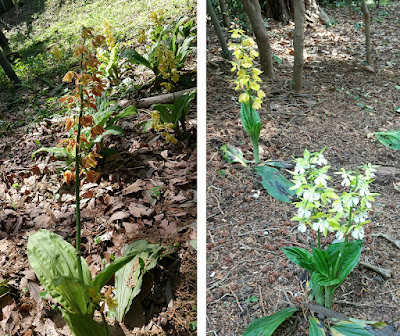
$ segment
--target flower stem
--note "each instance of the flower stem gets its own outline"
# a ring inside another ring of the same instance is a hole
[[[80,141],[81,125],[81,121],[83,113],[83,88],[81,84],[79,84],[80,106],[77,134],[75,160],[75,184],[76,206],[76,252],[78,267],[78,272],[79,280],[83,283],[83,276],[81,258],[81,230],[80,207],[80,176],[79,178],[80,172]],[[82,72],[82,60],[81,62],[81,74]]]

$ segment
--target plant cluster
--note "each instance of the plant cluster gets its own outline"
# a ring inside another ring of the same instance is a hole
[[[108,79],[112,85],[118,85],[121,81],[121,73],[120,64],[121,60],[119,56],[119,49],[115,41],[115,38],[112,32],[112,29],[109,23],[105,19],[104,24],[104,36],[100,38],[105,39],[105,46],[104,44],[97,48],[97,52],[96,56],[100,62],[98,69],[104,77]]]
[[[161,132],[161,134],[166,140],[166,141],[174,144],[178,142],[178,140],[183,140],[189,137],[186,124],[187,122],[187,117],[190,111],[190,102],[195,98],[196,90],[192,92],[184,94],[175,100],[173,104],[156,104],[151,107],[155,110],[151,114],[151,118],[144,130],[153,129],[157,132]]]
[[[372,182],[374,177],[375,167],[370,164],[357,168],[356,171],[348,171],[342,168],[341,171],[335,173],[342,178],[341,185],[344,189],[340,195],[334,188],[327,187],[331,178],[327,173],[330,167],[323,155],[324,150],[312,154],[305,149],[303,158],[295,158],[296,166],[293,173],[293,181],[295,185],[290,188],[295,190],[299,200],[296,204],[297,215],[291,219],[299,222],[298,230],[304,234],[310,228],[318,234],[318,245],[314,248],[312,255],[304,249],[294,247],[284,248],[283,251],[291,261],[308,270],[311,274],[312,292],[318,304],[323,305],[328,308],[332,307],[333,296],[335,291],[357,264],[360,256],[365,224],[370,222],[368,218],[376,193],[371,193],[369,186]],[[321,247],[321,233],[325,238],[329,232],[336,234],[336,243],[330,245],[326,250]],[[349,241],[350,234],[355,240]]]
[[[233,39],[240,39],[240,44],[231,43],[230,47],[234,49],[233,56],[234,54],[235,60],[231,62],[233,66],[231,70],[236,72],[238,78],[233,81],[236,85],[235,90],[245,90],[239,97],[239,101],[241,104],[241,118],[244,129],[249,135],[251,139],[255,161],[258,165],[260,161],[259,152],[259,147],[258,143],[262,124],[259,116],[257,110],[261,108],[262,100],[265,96],[265,92],[261,90],[259,82],[263,82],[259,76],[262,72],[254,66],[253,62],[255,57],[258,57],[258,52],[251,48],[255,43],[253,39],[245,35],[243,30],[237,29],[231,30]]]
[[[172,90],[179,81],[184,66],[187,58],[192,50],[192,45],[193,41],[196,37],[195,24],[194,20],[186,17],[179,18],[169,24],[164,24],[165,22],[162,12],[153,12],[150,18],[152,21],[153,27],[146,36],[146,30],[141,30],[138,40],[139,43],[144,43],[149,37],[150,45],[142,56],[135,48],[126,50],[122,54],[123,57],[127,57],[133,64],[143,65],[154,72],[157,82],[168,91]]]
[[[303,157],[295,159],[296,165],[292,173],[294,185],[290,189],[296,192],[299,201],[294,202],[298,214],[291,219],[299,223],[297,228],[299,232],[306,233],[311,230],[317,233],[317,244],[312,248],[312,254],[307,249],[295,247],[286,247],[281,249],[289,260],[308,271],[310,275],[309,287],[310,291],[310,300],[314,299],[320,305],[331,309],[335,291],[343,282],[356,266],[361,255],[362,243],[365,233],[363,226],[371,221],[368,219],[376,193],[370,192],[370,184],[374,181],[376,167],[369,164],[358,167],[355,171],[342,169],[336,173],[341,179],[341,192],[327,185],[331,178],[328,174],[329,165],[323,154],[324,149],[319,152],[311,153],[305,149]],[[380,323],[356,320],[352,319],[331,321],[335,324],[325,324],[310,315],[309,319],[310,335],[325,335],[328,328],[334,335],[373,335],[366,330],[372,325],[380,327]],[[269,335],[287,318],[300,309],[296,307],[282,310],[272,315],[256,320],[249,327],[243,335],[255,335],[262,331]],[[321,236],[326,238],[329,233],[336,235],[336,240],[330,245],[321,243]]]

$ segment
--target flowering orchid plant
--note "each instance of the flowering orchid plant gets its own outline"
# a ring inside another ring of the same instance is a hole
[[[241,104],[241,118],[244,129],[250,136],[253,147],[254,157],[257,164],[260,162],[259,153],[259,148],[258,143],[262,124],[259,116],[257,110],[261,108],[262,100],[266,95],[261,89],[259,83],[263,81],[259,77],[262,72],[254,66],[253,62],[256,57],[258,57],[258,52],[251,48],[255,43],[253,39],[245,35],[243,30],[235,29],[230,32],[232,32],[232,38],[236,39],[240,39],[240,44],[231,43],[230,47],[234,49],[233,56],[234,54],[235,59],[232,63],[233,66],[231,71],[236,71],[238,77],[233,81],[236,85],[235,90],[244,90],[244,92],[240,94],[239,101]]]
[[[356,266],[360,257],[364,232],[363,226],[369,222],[368,215],[376,194],[370,192],[369,187],[375,176],[376,167],[370,164],[359,167],[354,171],[348,171],[342,168],[340,172],[335,173],[342,178],[341,185],[344,189],[340,195],[335,189],[328,187],[328,182],[332,178],[327,174],[330,167],[323,154],[324,150],[313,154],[305,149],[303,157],[295,159],[296,165],[293,174],[294,186],[290,188],[295,190],[299,201],[295,202],[298,214],[291,219],[300,223],[296,229],[303,234],[312,229],[317,233],[318,241],[318,247],[314,247],[311,254],[307,250],[295,247],[283,248],[283,251],[291,261],[309,271],[311,275],[311,283],[312,295],[318,303],[328,308],[332,306],[334,292]],[[325,238],[330,233],[336,234],[336,240],[324,250],[321,246],[321,233]],[[354,240],[349,241],[350,234]]]

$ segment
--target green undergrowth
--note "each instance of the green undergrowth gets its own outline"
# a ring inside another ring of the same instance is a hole
[[[196,5],[196,0],[145,0],[141,1],[125,0],[114,1],[102,0],[85,1],[81,0],[67,0],[63,1],[55,0],[48,0],[38,5],[26,4],[20,7],[21,12],[28,11],[28,5],[33,14],[25,16],[23,21],[5,33],[10,42],[12,51],[23,57],[13,62],[13,68],[22,81],[34,85],[38,77],[42,76],[51,79],[59,75],[63,75],[66,69],[76,62],[72,52],[81,31],[82,27],[93,27],[95,31],[101,33],[104,29],[104,19],[110,24],[117,41],[122,47],[134,43],[138,38],[140,29],[148,27],[149,15],[154,11],[163,11],[163,16],[171,20],[181,15],[194,16]],[[9,81],[2,69],[0,69],[0,90],[10,89]],[[51,51],[56,45],[62,52],[62,59],[57,59]]]

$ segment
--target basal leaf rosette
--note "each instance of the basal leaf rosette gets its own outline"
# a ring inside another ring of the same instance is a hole
[[[297,210],[297,215],[292,218],[293,221],[299,221],[298,231],[304,233],[311,229],[319,234],[321,233],[326,237],[329,232],[334,233],[337,240],[347,239],[347,237],[350,233],[354,239],[362,239],[364,236],[364,225],[369,222],[368,217],[376,193],[371,193],[369,186],[373,182],[375,175],[376,167],[370,164],[359,167],[354,171],[348,171],[343,168],[334,174],[338,175],[342,178],[341,185],[343,188],[340,193],[335,189],[328,187],[328,182],[331,181],[331,177],[328,173],[330,167],[323,154],[324,149],[319,152],[311,153],[307,150],[304,151],[303,158],[295,158],[296,166],[292,173],[294,186],[289,189],[295,190],[299,201],[295,203]]]

